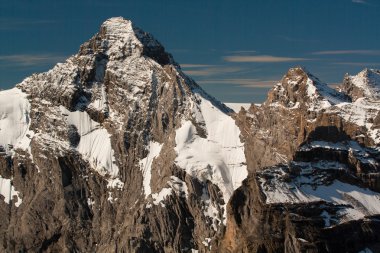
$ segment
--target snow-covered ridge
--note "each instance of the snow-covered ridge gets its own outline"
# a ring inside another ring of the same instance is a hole
[[[379,70],[369,69],[365,69],[362,71],[354,76],[350,76],[348,77],[351,81],[353,85],[362,90],[365,96],[369,98],[376,99],[380,99],[380,72]]]
[[[269,94],[269,106],[284,106],[290,109],[294,109],[307,107],[309,111],[319,111],[340,103],[345,102],[348,100],[346,95],[333,89],[326,84],[322,82],[303,67],[290,68],[280,82],[276,84]]]
[[[312,109],[327,108],[333,105],[335,105],[346,101],[346,99],[344,99],[344,95],[331,88],[326,84],[321,82],[316,78],[310,74],[309,78],[307,80],[306,84],[307,90],[307,94],[313,103],[313,104],[317,104],[317,106],[312,105]]]

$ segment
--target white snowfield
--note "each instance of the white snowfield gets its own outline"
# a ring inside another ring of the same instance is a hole
[[[152,141],[149,142],[148,148],[149,152],[147,156],[139,162],[141,171],[142,171],[143,175],[143,185],[145,196],[146,197],[151,194],[151,186],[150,188],[151,177],[152,163],[155,158],[160,154],[162,146],[162,144]]]
[[[259,174],[259,180],[261,188],[266,197],[266,204],[287,203],[310,203],[318,201],[324,201],[340,207],[339,211],[335,214],[330,214],[325,210],[321,215],[324,219],[327,227],[348,221],[362,219],[367,216],[380,214],[380,194],[371,190],[337,180],[330,181],[328,175],[330,170],[349,170],[348,165],[333,161],[320,160],[320,161],[311,163],[307,162],[293,162],[293,164],[302,169],[299,176],[291,176],[282,168],[272,168],[264,171]],[[380,164],[370,157],[366,148],[361,147],[358,143],[353,141],[336,143],[321,141],[315,141],[305,145],[300,148],[301,151],[308,151],[314,148],[320,148],[336,150],[342,150],[351,152],[364,163],[368,163],[378,167]],[[288,180],[290,176],[292,179]]]
[[[27,99],[27,95],[17,88],[14,88],[9,90],[0,91],[0,147],[1,145],[0,155],[4,155],[4,153],[8,153],[12,154],[14,149],[19,149],[28,150],[30,143],[30,141],[34,134],[32,131],[29,131],[29,126],[30,122],[29,118],[30,110],[30,104]],[[22,202],[19,192],[15,190],[14,186],[12,184],[12,179],[6,179],[0,176],[0,195],[3,196],[5,203],[9,204],[11,200],[13,200],[16,195],[18,200],[14,203],[17,208]]]
[[[380,214],[380,194],[370,190],[336,180],[329,183],[323,182],[325,174],[323,170],[329,169],[340,170],[344,170],[348,169],[345,165],[335,162],[320,161],[315,163],[302,164],[305,166],[300,175],[292,179],[292,181],[286,180],[289,175],[281,168],[270,169],[262,173],[259,177],[261,188],[266,197],[266,204],[287,203],[310,203],[319,201],[323,201],[331,203],[335,205],[340,205],[340,210],[335,214],[329,214],[325,211],[322,215],[324,217],[326,225],[337,224],[352,220],[362,219],[367,216]],[[269,174],[273,177],[268,180],[264,175]]]
[[[203,181],[209,180],[218,186],[222,192],[226,204],[234,190],[240,186],[242,181],[247,177],[247,170],[243,144],[240,140],[240,131],[235,122],[230,116],[213,105],[209,100],[204,98],[201,94],[195,92],[195,96],[199,103],[191,101],[192,105],[193,116],[208,137],[205,138],[201,137],[191,120],[183,120],[182,126],[176,131],[176,145],[175,150],[178,155],[175,161],[178,166],[186,170],[187,173]]]
[[[23,93],[19,88],[15,88],[8,90],[0,91],[0,144],[9,152],[9,144],[13,145],[13,149],[20,148],[24,150],[28,148],[30,143],[30,140],[34,133],[31,131],[29,131],[29,126],[30,122],[29,118],[30,110],[30,104],[27,98],[27,94]]]
[[[105,128],[101,127],[100,124],[91,119],[87,112],[77,111],[71,112],[64,107],[60,106],[61,113],[66,119],[67,125],[74,125],[77,129],[80,136],[80,142],[76,148],[81,155],[92,165],[92,167],[102,175],[110,175],[114,179],[118,177],[119,169],[115,162],[114,152],[111,145],[110,135]]]
[[[89,115],[85,112],[76,111],[72,112],[68,111],[65,107],[61,106],[60,109],[61,113],[66,115],[67,124],[75,125],[81,138],[77,149],[90,164],[102,175],[107,174],[111,176],[110,187],[121,187],[121,181],[115,181],[118,175],[118,168],[115,163],[114,152],[111,146],[110,134],[96,122],[90,119]],[[17,88],[8,90],[0,91],[0,144],[7,153],[12,153],[16,149],[22,149],[30,152],[30,144],[31,138],[35,136],[34,132],[29,130],[30,118],[29,120],[30,108],[30,104],[27,98],[27,95]],[[44,136],[50,138],[53,136]]]

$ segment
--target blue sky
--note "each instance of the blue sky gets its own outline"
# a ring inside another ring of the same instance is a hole
[[[32,73],[45,71],[78,51],[80,45],[98,31],[100,24],[109,17],[120,16],[130,19],[139,27],[155,36],[182,66],[184,70],[212,95],[225,102],[261,102],[265,100],[267,91],[292,66],[304,66],[324,81],[332,84],[341,82],[345,73],[355,74],[365,67],[380,68],[380,0],[251,0],[191,0],[165,0],[107,1],[103,0],[87,1],[0,0],[0,88],[10,88]]]

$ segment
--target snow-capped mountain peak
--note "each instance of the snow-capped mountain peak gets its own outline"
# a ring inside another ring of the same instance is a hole
[[[148,33],[143,31],[132,23],[132,21],[119,17],[115,17],[107,20],[101,25],[100,32],[96,35],[87,43],[82,46],[81,53],[85,54],[89,53],[100,52],[108,56],[108,60],[123,60],[126,56],[135,57],[139,57],[143,55],[151,58],[161,65],[174,64],[172,57],[167,53],[161,44]]]
[[[318,110],[329,107],[333,105],[338,104],[347,100],[346,96],[333,89],[326,84],[322,82],[316,77],[303,67],[290,68],[278,84],[269,92],[267,104],[281,104],[282,106],[289,107],[298,108],[299,106],[303,106],[307,107],[311,110]]]
[[[106,183],[105,191],[111,194],[101,201],[117,204],[118,199],[127,197],[115,197],[123,190],[133,194],[128,200],[141,201],[148,205],[164,205],[165,199],[188,188],[184,177],[189,177],[197,183],[202,195],[198,200],[199,206],[203,206],[202,215],[211,218],[213,225],[208,228],[215,232],[226,220],[226,206],[234,190],[239,187],[248,174],[244,153],[244,147],[240,139],[240,131],[229,114],[233,111],[208,94],[190,78],[186,76],[157,40],[149,34],[134,26],[131,21],[120,18],[111,18],[103,23],[99,32],[81,46],[79,52],[46,73],[36,74],[26,79],[17,86],[29,101],[30,125],[25,124],[25,133],[30,130],[34,133],[28,143],[27,151],[30,157],[34,155],[39,167],[44,168],[39,162],[43,152],[50,152],[49,157],[67,157],[73,154],[78,162],[70,167],[74,170],[76,165],[87,170],[86,174],[96,175],[99,185]],[[5,140],[4,145],[9,144],[7,138],[2,138],[0,130],[0,141]],[[144,200],[140,199],[140,195],[144,195]]]
[[[342,86],[342,90],[348,94],[352,99],[354,101],[362,97],[366,97],[370,99],[380,99],[380,70],[370,69],[366,68],[360,72],[356,75],[352,76],[346,75],[344,82]]]

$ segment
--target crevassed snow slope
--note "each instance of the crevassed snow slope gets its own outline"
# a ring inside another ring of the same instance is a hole
[[[117,165],[113,162],[115,161],[114,154],[111,144],[110,134],[96,122],[91,119],[87,112],[75,111],[71,112],[64,107],[60,105],[60,109],[63,115],[67,115],[66,118],[67,124],[74,125],[77,129],[80,136],[80,141],[77,147],[78,152],[82,154],[85,159],[102,175],[108,174],[115,179],[118,175],[119,170]]]
[[[31,137],[33,134],[33,132],[28,130],[29,126],[29,122],[30,104],[26,97],[27,95],[17,88],[13,88],[13,89],[1,91],[0,94],[0,144],[7,148],[8,144],[14,145],[14,148],[18,148],[27,149],[30,143],[30,139],[25,135],[29,134]]]
[[[247,177],[247,169],[245,163],[244,146],[240,139],[240,131],[231,117],[216,107],[208,100],[202,97],[202,95],[196,93],[195,95],[200,104],[193,103],[193,115],[198,123],[204,124],[204,127],[207,133],[207,138],[203,138],[198,135],[196,128],[190,120],[183,122],[181,127],[176,132],[176,145],[175,150],[178,154],[175,161],[178,166],[186,170],[187,173],[196,177],[202,180],[209,180],[216,184],[222,191],[225,202],[227,203],[234,190],[240,186],[242,181]]]

